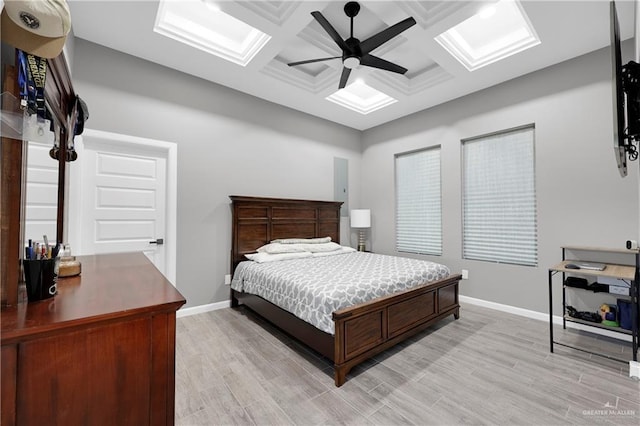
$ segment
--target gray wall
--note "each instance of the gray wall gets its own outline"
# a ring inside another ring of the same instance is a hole
[[[621,247],[628,238],[638,238],[639,214],[638,165],[631,163],[630,176],[622,180],[616,170],[612,147],[611,89],[608,50],[601,50],[361,133],[81,40],[75,40],[74,83],[77,92],[87,101],[91,113],[88,128],[171,141],[178,143],[178,230],[177,285],[192,306],[226,300],[229,288],[222,285],[223,275],[229,272],[230,218],[228,194],[324,199],[333,199],[333,157],[348,158],[351,208],[371,208],[373,225],[370,235],[373,251],[394,254],[394,157],[396,153],[442,144],[444,253],[442,257],[416,256],[445,263],[455,271],[468,268],[471,277],[460,286],[463,295],[541,312],[547,312],[547,268],[560,260],[562,244]],[[461,260],[461,200],[460,139],[531,123],[536,125],[539,267],[525,267]],[[343,243],[353,243],[355,237],[349,233],[347,220],[343,220]]]
[[[175,142],[178,146],[177,247],[177,287],[187,299],[187,307],[227,300],[229,287],[223,285],[223,276],[229,272],[229,256],[231,245],[231,216],[229,195],[267,196],[292,198],[332,200],[334,195],[333,172],[334,156],[349,160],[350,205],[357,206],[359,191],[361,132],[295,111],[83,40],[77,39],[75,45],[74,72],[74,89],[89,105],[90,115],[87,128]],[[348,243],[348,226],[343,219],[343,242]]]
[[[547,284],[547,268],[561,261],[560,245],[585,245],[623,248],[626,240],[638,236],[638,165],[632,162],[627,179],[619,177],[613,153],[612,132],[612,104],[609,49],[604,49],[448,103],[364,132],[363,141],[361,204],[372,209],[372,242],[374,251],[395,254],[394,197],[394,154],[435,145],[442,145],[443,237],[443,255],[438,257],[416,256],[448,264],[453,271],[468,270],[470,279],[461,283],[461,293],[471,297],[541,312],[548,311]],[[536,178],[537,192],[539,267],[525,267],[466,260],[462,259],[461,204],[461,139],[523,125],[535,122]],[[627,51],[631,58],[630,44],[626,44]]]

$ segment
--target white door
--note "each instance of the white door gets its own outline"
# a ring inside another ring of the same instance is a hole
[[[104,132],[86,130],[77,146],[79,173],[75,173],[71,179],[71,197],[76,196],[79,200],[70,203],[77,209],[75,214],[70,213],[69,227],[79,226],[79,230],[68,229],[80,246],[71,248],[79,254],[94,254],[143,251],[166,277],[175,284],[175,267],[169,267],[168,262],[175,262],[175,257],[167,253],[167,247],[175,247],[175,235],[169,231],[168,220],[175,220],[175,216],[167,213],[176,210],[168,196],[168,182],[170,154],[164,142],[138,138]]]

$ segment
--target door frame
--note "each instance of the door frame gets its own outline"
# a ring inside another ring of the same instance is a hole
[[[82,255],[82,238],[80,226],[82,222],[82,208],[83,204],[82,195],[82,179],[80,166],[85,148],[85,137],[93,137],[108,140],[112,146],[125,146],[130,147],[135,144],[135,148],[157,152],[161,152],[166,155],[167,164],[166,185],[165,248],[165,256],[166,278],[176,287],[177,219],[177,143],[165,141],[85,128],[82,135],[75,138],[75,149],[78,155],[78,163],[70,163],[69,172],[69,207],[66,222],[67,238],[74,252]]]

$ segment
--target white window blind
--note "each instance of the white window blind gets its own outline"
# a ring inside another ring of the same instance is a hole
[[[441,198],[440,147],[409,153],[397,155],[395,160],[396,186],[396,247],[398,251],[423,254],[442,255]]]
[[[470,259],[533,266],[537,265],[537,230],[534,155],[534,126],[528,127],[463,141],[463,258]]]

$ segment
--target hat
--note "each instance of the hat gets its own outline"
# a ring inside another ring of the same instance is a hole
[[[71,27],[70,11],[65,0],[5,0],[0,20],[2,41],[31,54],[45,58],[56,58],[61,52]]]

